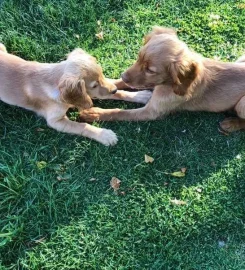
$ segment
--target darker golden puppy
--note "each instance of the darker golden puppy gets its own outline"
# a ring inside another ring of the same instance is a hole
[[[221,123],[221,127],[225,130],[229,132],[245,128],[245,57],[240,58],[236,63],[227,63],[206,58],[190,50],[186,44],[177,38],[176,32],[172,29],[159,27],[154,27],[152,32],[145,37],[145,44],[140,50],[137,60],[134,65],[122,74],[122,80],[131,87],[136,88],[155,88],[152,97],[145,107],[138,109],[131,110],[111,109],[105,110],[98,108],[93,108],[84,111],[82,117],[89,121],[96,120],[150,120],[159,118],[173,111],[180,111],[184,110],[193,111],[199,111],[220,112],[234,109],[237,114],[237,118],[226,119]]]

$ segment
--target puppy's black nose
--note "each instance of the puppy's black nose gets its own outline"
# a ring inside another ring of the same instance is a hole
[[[125,72],[121,74],[121,76],[122,80],[126,83],[129,83],[130,82],[128,77]]]
[[[117,91],[117,89],[114,90],[113,91],[112,89],[111,94],[115,94]]]

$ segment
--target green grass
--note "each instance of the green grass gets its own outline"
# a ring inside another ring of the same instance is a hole
[[[46,122],[30,112],[1,103],[0,112],[0,269],[39,269],[101,269],[105,270],[116,269],[187,269],[222,269],[245,270],[245,133],[239,132],[226,136],[218,132],[218,122],[224,118],[224,114],[198,113],[184,113],[172,115],[161,121],[134,123],[100,123],[99,126],[110,128],[119,135],[119,143],[114,147],[108,148],[82,137],[59,133],[47,127]],[[245,51],[245,1],[222,0],[167,0],[163,1],[123,0],[90,0],[86,1],[70,0],[7,0],[0,5],[0,41],[4,43],[9,51],[26,59],[49,62],[62,60],[67,52],[79,46],[98,58],[107,76],[116,78],[133,62],[142,43],[142,36],[150,30],[152,25],[175,26],[179,31],[179,35],[191,48],[208,57],[218,57],[225,61],[234,60]],[[133,108],[139,105],[112,101],[104,101],[95,103],[104,108],[123,106]],[[110,180],[114,175],[122,181],[118,196],[110,188]],[[185,178],[175,178],[164,173],[177,171],[183,167],[188,168]],[[151,164],[145,164],[144,159],[146,153],[156,160]],[[186,205],[173,205],[170,200],[175,199],[186,201]],[[98,40],[94,35],[104,30],[104,40]],[[220,15],[217,21],[211,14]],[[96,177],[96,181],[89,180]]]

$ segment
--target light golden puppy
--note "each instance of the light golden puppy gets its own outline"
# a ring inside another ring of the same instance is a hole
[[[118,91],[116,86],[113,81],[105,78],[103,74],[100,66],[96,63],[96,59],[80,49],[76,49],[69,54],[67,60],[58,63],[52,64],[41,63],[26,61],[14,55],[8,54],[4,45],[0,43],[0,100],[11,105],[16,105],[35,112],[46,119],[49,126],[59,131],[80,135],[93,139],[107,146],[117,144],[117,136],[113,131],[92,126],[86,123],[81,123],[70,121],[66,115],[67,110],[72,107],[77,107],[81,113],[82,109],[90,108],[93,104],[91,98],[123,100],[142,103],[147,103],[152,94],[148,91],[136,92]]]
[[[137,109],[129,110],[92,108],[84,111],[81,117],[88,121],[99,120],[109,121],[114,120],[150,120],[159,118],[173,111],[199,111],[220,112],[234,109],[238,117],[225,119],[221,124],[222,129],[229,132],[245,128],[245,56],[241,57],[236,63],[228,63],[205,58],[189,49],[185,43],[178,39],[176,33],[173,29],[158,27],[154,27],[152,32],[145,37],[145,44],[140,50],[138,58],[135,64],[122,74],[122,80],[131,87],[138,88],[155,88],[152,97],[145,107]]]

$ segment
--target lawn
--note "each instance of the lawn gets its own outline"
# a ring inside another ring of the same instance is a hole
[[[109,148],[85,138],[56,132],[46,126],[46,122],[35,114],[0,102],[0,270],[19,269],[41,270],[94,269],[112,270],[175,269],[245,270],[245,133],[237,132],[228,136],[218,132],[218,123],[224,118],[225,114],[199,113],[188,113],[174,114],[160,121],[128,123],[124,122],[94,123],[99,126],[109,128],[118,133],[119,141],[117,145]],[[154,25],[172,26],[176,28],[181,39],[188,43],[191,48],[208,57],[215,57],[227,61],[233,61],[245,52],[245,1],[223,0],[131,0],[6,0],[0,2],[0,41],[6,45],[8,51],[29,60],[49,62],[61,61],[69,51],[78,46],[97,57],[107,76],[116,78],[135,61],[144,34]],[[107,107],[137,108],[141,105],[112,101],[96,101],[96,106]],[[121,179],[121,186],[116,194],[110,186],[112,176]],[[178,178],[166,173],[178,172],[182,168],[186,168],[185,177]],[[154,163],[145,163],[144,158],[145,153],[154,158]],[[95,36],[103,30],[103,40]]]

